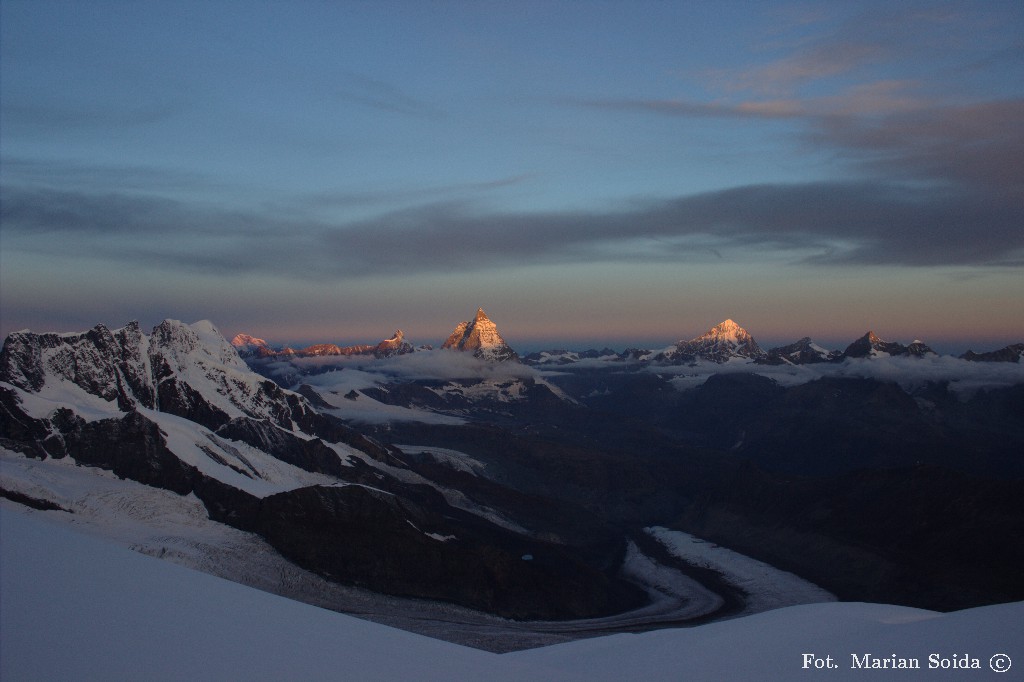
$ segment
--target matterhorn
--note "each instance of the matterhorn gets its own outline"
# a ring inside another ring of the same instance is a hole
[[[500,361],[518,360],[518,355],[505,342],[499,333],[496,326],[487,316],[483,309],[479,308],[472,322],[460,322],[441,347],[447,349],[472,352],[474,356],[485,360]]]

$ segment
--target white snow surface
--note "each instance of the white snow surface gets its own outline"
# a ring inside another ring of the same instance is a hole
[[[156,423],[165,437],[167,447],[181,460],[207,475],[258,497],[263,497],[292,489],[314,485],[328,485],[338,482],[336,477],[310,472],[285,462],[245,443],[226,439],[217,436],[204,427],[184,418],[165,413],[139,408],[140,413],[148,419]],[[326,444],[337,452],[342,463],[347,463],[349,454],[357,452],[341,444]],[[203,448],[207,448],[232,466],[227,466],[214,460]],[[239,473],[236,469],[248,472],[249,476]]]
[[[116,401],[108,401],[99,396],[89,393],[76,384],[61,377],[48,377],[46,382],[38,392],[28,392],[6,382],[0,382],[0,386],[12,391],[19,397],[23,409],[29,416],[39,419],[45,419],[61,408],[69,409],[88,422],[112,418],[122,418],[126,414],[119,409]]]
[[[851,669],[851,655],[918,657],[924,670],[907,674],[924,679],[990,678],[989,659],[996,654],[1008,655],[1014,666],[995,680],[1019,679],[1024,662],[1024,601],[943,614],[895,606],[853,603],[833,603],[798,606],[698,627],[606,636],[506,654],[494,654],[417,635],[285,599],[133,552],[50,521],[47,512],[19,511],[15,505],[4,505],[0,521],[0,593],[3,597],[0,612],[0,676],[5,680],[331,680],[552,680],[827,680],[902,679],[899,672]],[[927,669],[929,655],[977,657],[983,670]],[[804,655],[833,656],[836,670],[803,669]]]

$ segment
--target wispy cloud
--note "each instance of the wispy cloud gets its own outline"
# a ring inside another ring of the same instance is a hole
[[[752,249],[789,254],[792,262],[851,264],[1019,266],[1024,263],[1024,206],[1019,202],[995,202],[988,193],[862,182],[748,186],[665,200],[637,201],[606,212],[569,211],[540,213],[487,211],[465,201],[423,205],[342,224],[295,217],[220,211],[165,199],[32,190],[5,190],[2,211],[6,248],[49,251],[62,248],[74,253],[188,271],[269,273],[300,278],[341,278],[374,274],[463,271],[534,264],[677,261],[740,259]]]
[[[604,99],[582,99],[568,102],[575,105],[598,109],[647,112],[680,117],[742,118],[789,118],[806,114],[803,103],[792,100],[749,101],[736,103],[724,101],[701,102],[678,99],[650,99],[606,98]]]
[[[909,109],[879,119],[836,115],[819,117],[816,121],[818,140],[851,154],[866,164],[877,174],[902,175],[942,182],[950,187],[995,194],[1020,203],[1024,198],[1024,135],[1024,98],[956,106]]]
[[[339,77],[337,93],[341,98],[353,101],[381,111],[422,118],[439,118],[445,115],[443,110],[430,103],[412,96],[393,84],[356,73],[348,72]]]
[[[391,206],[416,202],[433,201],[443,198],[473,196],[523,184],[535,178],[533,174],[522,174],[513,176],[476,182],[455,183],[444,185],[433,185],[411,188],[396,188],[365,191],[352,191],[343,189],[323,191],[300,197],[295,197],[294,202],[302,206],[339,207]]]
[[[829,43],[816,45],[799,51],[791,55],[749,68],[728,72],[719,71],[711,74],[713,86],[726,91],[742,91],[771,96],[790,95],[801,86],[809,82],[845,74],[872,63],[880,62],[890,55],[890,50],[884,45],[874,42],[848,41],[835,41]]]
[[[129,107],[116,107],[98,104],[51,102],[43,104],[30,104],[13,101],[2,105],[2,114],[6,127],[58,134],[66,134],[70,131],[91,130],[119,130],[158,123],[180,112],[180,105],[160,102]]]
[[[49,160],[5,156],[1,173],[5,183],[17,186],[34,187],[50,187],[58,189],[95,192],[115,187],[120,190],[167,191],[182,189],[193,190],[224,187],[222,182],[204,173],[146,165],[107,165],[88,163],[73,159]]]

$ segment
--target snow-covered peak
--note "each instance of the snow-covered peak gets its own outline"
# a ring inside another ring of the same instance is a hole
[[[265,346],[269,345],[266,340],[243,333],[239,333],[232,339],[231,344],[236,347],[245,346]]]
[[[199,363],[213,363],[226,366],[238,371],[248,372],[248,367],[240,357],[237,351],[220,333],[210,321],[204,320],[189,325],[176,320],[166,319],[154,329],[151,348],[162,349],[165,356],[174,358],[178,363],[178,370]]]
[[[473,352],[475,356],[490,360],[501,361],[518,359],[517,355],[506,343],[499,333],[495,324],[487,316],[482,308],[479,308],[472,322],[460,322],[442,346],[443,349],[449,349]]]
[[[701,358],[720,363],[736,358],[752,359],[764,356],[763,352],[750,334],[732,319],[726,319],[703,334],[688,341],[679,341],[673,349],[669,349],[664,355],[669,361],[681,361],[687,358]]]
[[[231,344],[234,347],[241,357],[263,357],[276,353],[266,340],[243,333],[239,333],[232,339]]]
[[[27,392],[46,395],[74,391],[84,399],[92,395],[108,403],[113,411],[128,411],[143,408],[176,414],[213,428],[235,417],[267,418],[284,427],[291,428],[290,412],[293,406],[275,385],[251,371],[232,346],[208,320],[190,324],[168,319],[155,326],[150,337],[143,334],[135,321],[113,332],[101,325],[79,334],[19,334],[8,337],[0,354],[0,380]]]
[[[731,319],[727,319],[713,327],[701,335],[687,342],[683,341],[679,343],[699,343],[711,341],[719,343],[725,343],[737,346],[747,343],[752,339],[751,335],[737,323]]]
[[[720,336],[731,335],[735,335],[738,333],[747,333],[740,325],[730,318],[728,318],[717,325],[716,325],[705,334],[714,334]]]

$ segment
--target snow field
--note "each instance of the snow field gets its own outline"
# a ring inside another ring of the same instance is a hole
[[[699,627],[607,636],[507,654],[494,654],[409,633],[285,599],[129,551],[46,520],[45,513],[19,511],[6,504],[0,517],[0,591],[4,597],[0,614],[0,676],[5,680],[281,680],[462,680],[466,681],[679,679],[730,680],[841,680],[894,679],[894,672],[850,669],[851,654],[918,657],[926,668],[929,654],[976,656],[983,670],[936,669],[907,673],[928,680],[992,676],[987,664],[993,655],[1006,654],[1017,664],[999,680],[1019,679],[1024,653],[1019,624],[1024,622],[1024,602],[942,614],[888,605],[837,603],[797,606]],[[839,667],[826,671],[802,668],[805,653],[833,657]]]

